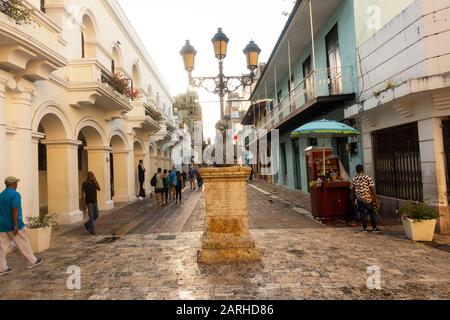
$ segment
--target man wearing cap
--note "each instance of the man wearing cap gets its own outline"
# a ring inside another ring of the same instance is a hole
[[[1,276],[11,273],[12,271],[7,264],[6,257],[7,251],[13,241],[26,259],[30,262],[30,266],[27,268],[33,268],[39,265],[44,261],[41,258],[35,257],[28,237],[25,231],[25,225],[22,219],[22,214],[21,195],[17,191],[18,183],[20,180],[14,177],[9,177],[5,179],[6,188],[0,195],[0,276]]]

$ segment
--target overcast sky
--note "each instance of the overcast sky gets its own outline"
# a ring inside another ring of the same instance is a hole
[[[198,51],[194,76],[215,76],[218,72],[217,62],[214,56],[211,41],[218,27],[222,27],[224,31],[230,39],[228,55],[225,61],[225,75],[239,75],[247,71],[245,57],[242,51],[252,38],[262,49],[260,62],[267,61],[288,18],[281,13],[291,8],[293,1],[289,0],[147,0],[118,0],[129,18],[169,86],[173,96],[186,91],[187,87],[187,77],[179,52],[187,39],[191,40],[191,43]],[[199,91],[203,112],[205,131],[205,137],[213,136],[215,123],[220,117],[218,100],[217,96],[207,94],[203,91]]]

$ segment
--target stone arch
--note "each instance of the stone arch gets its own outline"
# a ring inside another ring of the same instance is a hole
[[[139,67],[137,63],[134,63],[132,67],[132,77],[133,85],[134,89],[141,89],[142,86],[141,81],[141,73]]]
[[[111,147],[110,161],[110,165],[112,193],[114,202],[128,202],[136,196],[135,191],[133,175],[131,169],[133,166],[133,161],[130,157],[130,149],[127,142],[127,138],[123,131],[118,128],[112,130],[108,140]]]
[[[101,147],[109,145],[106,141],[106,136],[104,131],[100,124],[94,120],[89,118],[84,118],[78,123],[75,136],[78,138],[81,132],[86,139],[87,146],[92,147]]]
[[[32,132],[39,132],[39,129],[44,129],[46,136],[47,139],[52,140],[57,140],[72,139],[70,122],[64,112],[64,109],[60,105],[53,101],[46,101],[39,106],[33,116],[32,121]]]
[[[144,153],[145,149],[145,143],[139,138],[135,138],[134,143],[134,150],[139,152],[140,153]]]
[[[120,69],[123,67],[122,62],[122,56],[123,58],[122,52],[117,42],[114,42],[114,43],[111,50],[112,58],[112,68],[111,68],[114,73],[117,73],[119,69]]]
[[[96,41],[100,38],[98,26],[93,14],[89,9],[85,8],[81,10],[80,16],[81,28],[85,36],[85,40],[88,41]]]
[[[128,148],[126,135],[119,129],[113,129],[110,135],[108,140],[110,145],[113,149],[113,151],[126,151],[130,148]]]
[[[157,146],[153,143],[152,142],[149,146],[150,154],[151,157],[157,157]]]
[[[152,99],[154,99],[154,93],[153,86],[150,84],[148,84],[147,91],[148,96]]]
[[[81,15],[81,34],[82,58],[97,58],[97,42],[100,37],[98,33],[99,29],[92,13],[88,9],[83,9]]]
[[[75,211],[77,203],[72,200],[79,188],[74,188],[72,182],[76,176],[75,168],[70,165],[76,157],[76,144],[75,140],[71,134],[70,124],[61,106],[57,105],[54,101],[46,101],[37,109],[32,118],[32,129],[34,134],[38,133],[32,152],[32,159],[27,159],[27,161],[33,161],[33,175],[36,179],[33,185],[33,201],[36,205],[36,211],[43,214],[51,212],[58,212],[58,222],[63,224],[70,223],[74,220],[79,219],[79,215]],[[68,165],[59,165],[63,163]]]

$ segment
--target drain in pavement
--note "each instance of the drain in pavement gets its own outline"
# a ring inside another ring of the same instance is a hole
[[[176,235],[159,235],[156,239],[156,240],[161,241],[165,241],[174,240],[176,239]]]

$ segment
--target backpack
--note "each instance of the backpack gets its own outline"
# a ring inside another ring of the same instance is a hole
[[[150,184],[151,184],[152,187],[156,187],[157,183],[157,174],[155,174],[151,180]]]

